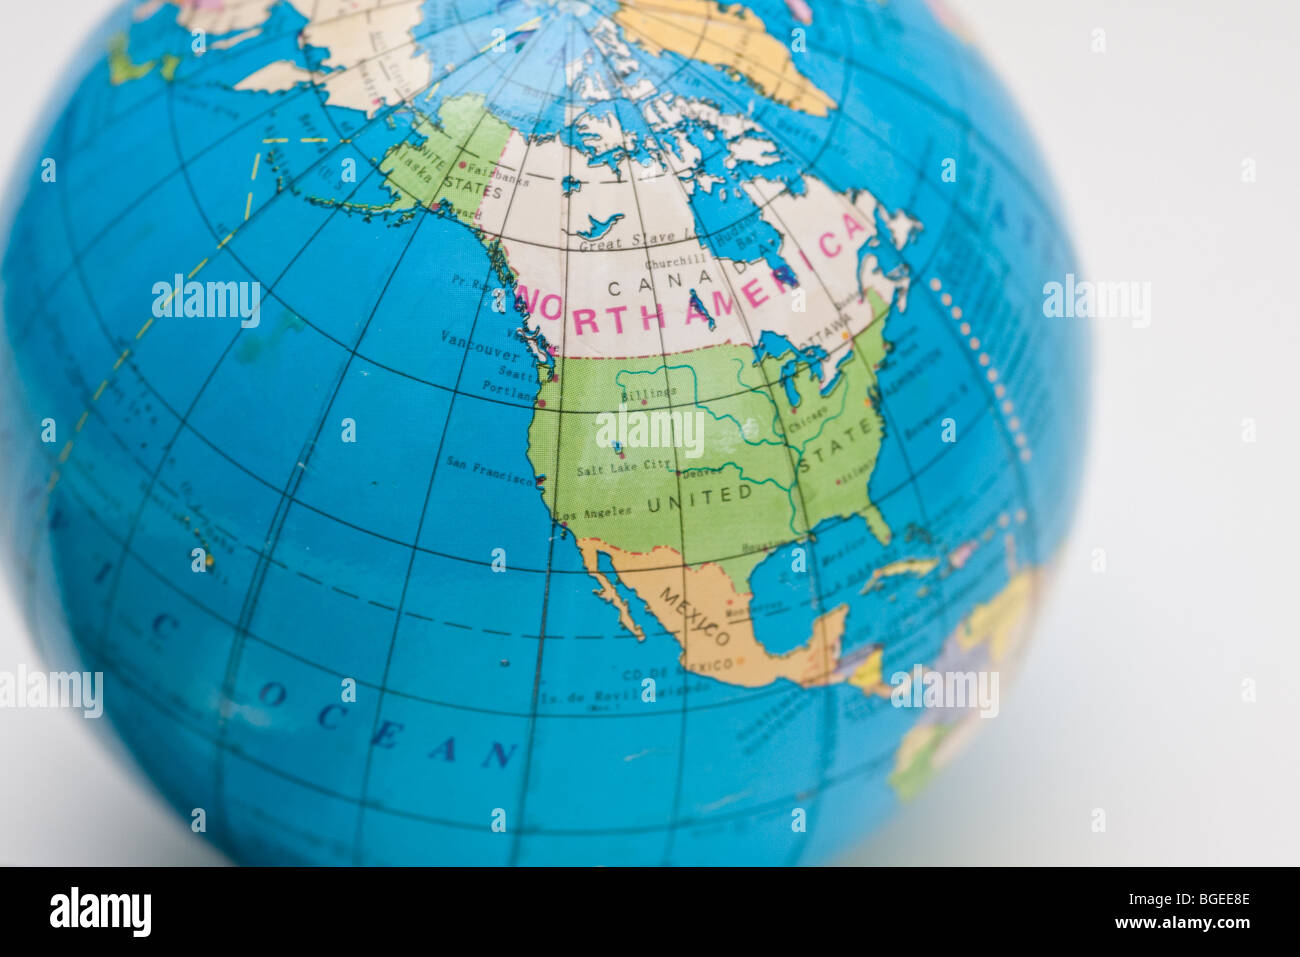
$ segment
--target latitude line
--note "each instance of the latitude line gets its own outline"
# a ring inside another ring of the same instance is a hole
[[[156,579],[159,584],[212,620],[230,629],[236,628],[237,624],[179,587],[135,550],[128,550],[127,554],[136,560],[142,569]],[[524,718],[530,715],[526,712],[512,712],[426,697],[415,693],[388,688],[389,694],[425,704],[455,710]],[[339,677],[351,677],[249,630],[249,639],[283,656],[306,664],[319,671]],[[585,712],[563,713],[540,713],[541,718],[559,717],[568,718],[616,718],[649,716],[633,712],[593,715]],[[768,692],[732,698],[697,706],[692,710],[697,711],[728,707],[767,696]],[[116,534],[99,515],[90,514],[92,519],[108,538],[121,542],[123,536]],[[634,640],[632,635],[624,633],[599,636],[607,640]],[[775,615],[808,605],[803,601],[778,608]],[[70,490],[69,494],[89,510],[90,505],[79,493]],[[358,685],[378,690],[380,685],[357,678]],[[848,592],[859,586],[856,581],[846,583],[840,591]],[[651,632],[654,637],[673,638],[671,631]],[[519,640],[536,640],[537,636],[520,634],[513,636]],[[905,642],[910,633],[901,632],[896,635],[900,642]],[[926,625],[935,620],[932,616],[923,620]],[[564,636],[552,635],[550,640],[561,640]],[[786,692],[787,688],[776,688],[777,692]]]
[[[153,707],[194,736],[214,745],[220,753],[266,772],[281,780],[348,804],[360,804],[357,798],[287,772],[282,768],[218,741],[210,730],[188,723],[184,713],[176,711],[173,705],[141,689],[135,676],[127,674],[115,659],[88,648],[86,657],[98,661],[102,670],[111,674],[141,701]],[[593,836],[609,836],[685,829],[696,825],[705,826],[769,814],[774,808],[781,808],[807,792],[796,792],[758,805],[754,805],[708,818],[691,818],[654,825],[639,825],[585,829],[541,828],[525,829],[522,835]],[[371,802],[365,809],[392,816],[460,830],[480,831],[483,824],[435,817]],[[829,779],[828,787],[838,786],[859,776],[870,774],[895,755],[891,748],[876,757],[846,770],[837,777]]]

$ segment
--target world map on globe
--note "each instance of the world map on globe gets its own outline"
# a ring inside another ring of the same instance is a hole
[[[1086,414],[1088,342],[1082,323],[1043,315],[1044,285],[1071,277],[1076,264],[1050,179],[1010,98],[939,3],[667,0],[143,0],[116,12],[84,48],[9,194],[3,277],[3,537],[42,662],[105,674],[105,716],[175,810],[238,862],[270,864],[785,864],[831,862],[913,796],[998,706],[981,693],[1013,675],[1076,500]],[[929,675],[979,676],[980,700],[925,699]]]

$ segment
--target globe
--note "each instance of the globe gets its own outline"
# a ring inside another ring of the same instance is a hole
[[[1065,540],[1079,482],[1087,401],[1088,330],[1045,309],[1047,291],[1074,284],[1074,256],[1048,173],[1006,92],[938,3],[663,0],[208,0],[124,6],[91,38],[10,190],[3,269],[3,540],[43,668],[102,676],[105,723],[176,812],[236,861],[255,864],[791,864],[835,861],[920,789],[1000,706]]]

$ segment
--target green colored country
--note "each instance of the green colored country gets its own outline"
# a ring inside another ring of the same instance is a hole
[[[397,197],[389,209],[405,209],[417,206],[431,207],[444,200],[450,203],[458,218],[467,223],[473,222],[512,128],[486,110],[482,94],[467,94],[444,101],[438,113],[438,123],[424,117],[416,123],[415,131],[423,141],[402,143],[388,152],[379,169],[387,176],[387,188]]]
[[[181,58],[171,54],[164,54],[160,71],[162,78],[169,83],[173,82],[175,77],[176,72],[182,61]]]
[[[108,60],[111,85],[120,85],[140,79],[148,75],[155,66],[154,60],[138,65],[131,57],[128,48],[128,39],[125,33],[120,32],[113,35],[109,41]]]
[[[904,766],[897,768],[890,774],[888,781],[902,801],[910,800],[923,791],[936,772],[934,762],[936,753],[951,729],[945,725],[937,725],[922,745]]]
[[[888,541],[891,532],[866,493],[883,438],[875,371],[884,357],[885,304],[876,299],[877,319],[853,341],[833,386],[823,396],[816,376],[806,363],[786,373],[799,401],[791,403],[781,369],[790,359],[768,358],[756,364],[751,347],[722,345],[660,358],[556,358],[555,377],[541,385],[529,437],[529,456],[549,510],[579,538],[597,538],[626,551],[645,552],[664,544],[682,553],[689,566],[718,562],[743,592],[752,569],[774,549],[805,538],[812,528],[829,517],[861,514],[879,540]]]

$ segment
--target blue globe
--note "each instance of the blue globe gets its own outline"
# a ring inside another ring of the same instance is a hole
[[[916,793],[984,720],[999,713],[1076,500],[1086,413],[1087,330],[1044,309],[1046,290],[1070,287],[1075,260],[1048,176],[1012,104],[966,38],[936,3],[666,0],[431,0],[397,4],[148,0],[127,5],[94,36],[12,190],[3,267],[3,536],[45,667],[103,673],[105,713],[145,773],[177,811],[238,862],[274,864],[771,864],[831,861]]]

